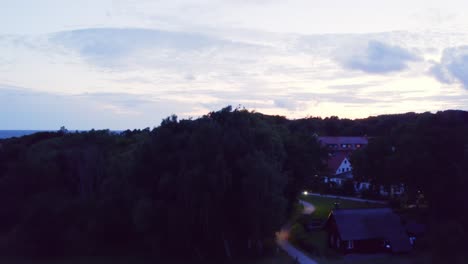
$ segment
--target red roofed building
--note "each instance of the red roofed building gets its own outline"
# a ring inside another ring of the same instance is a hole
[[[352,152],[365,146],[369,143],[367,137],[319,137],[318,139],[321,144],[328,149],[329,153],[329,158],[327,162],[326,181],[330,180],[340,185],[345,181],[353,178],[352,171],[352,167],[349,159]]]
[[[319,140],[323,146],[326,146],[330,152],[343,151],[350,153],[355,150],[363,147],[367,145],[368,143],[368,138],[366,137],[319,137]]]
[[[334,175],[335,175],[347,172],[352,170],[351,163],[350,165],[348,153],[344,152],[338,152],[336,153],[330,154],[330,156],[327,162],[327,169],[329,174]]]
[[[352,167],[350,161],[350,157],[353,152],[368,145],[368,140],[367,136],[361,137],[335,137],[325,136],[323,137],[318,137],[318,141],[328,150],[327,170],[323,172],[323,179],[326,184],[331,182],[336,184],[341,187],[345,181],[353,181]],[[380,189],[380,195],[384,196],[397,195],[397,196],[403,194],[405,190],[405,186],[402,184],[396,184],[391,186],[390,187],[390,191],[385,190],[384,186],[378,186]],[[371,185],[369,182],[354,182],[354,189],[358,192],[369,189]]]

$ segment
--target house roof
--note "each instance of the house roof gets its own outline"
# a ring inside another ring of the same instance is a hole
[[[337,145],[344,144],[368,144],[368,138],[366,137],[335,137],[326,136],[322,137],[319,137],[319,141],[326,145],[331,144],[339,144]]]
[[[332,152],[341,151],[353,151],[362,147],[368,144],[368,138],[366,137],[319,137],[319,141],[322,145],[327,147],[329,151],[334,151]]]
[[[328,171],[334,174],[335,174],[337,170],[342,163],[344,159],[348,158],[348,155],[350,155],[346,152],[339,152],[335,153],[331,156],[329,158],[327,162],[327,165]]]
[[[389,241],[393,252],[407,252],[411,250],[411,246],[408,237],[402,224],[399,216],[393,212],[390,208],[375,208],[371,209],[338,209],[331,212],[330,217],[334,217],[336,224],[342,240],[354,240],[377,239],[383,239]]]

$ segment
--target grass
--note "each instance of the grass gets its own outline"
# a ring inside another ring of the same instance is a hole
[[[299,203],[295,203],[290,217],[289,218],[289,223],[293,223],[295,222],[303,215],[303,211],[304,209],[303,205]]]
[[[334,209],[336,201],[340,204],[340,208],[344,209],[365,208],[380,208],[386,206],[382,204],[349,200],[345,199],[316,196],[302,196],[301,199],[310,203],[314,206],[316,210],[313,214],[308,216],[292,217],[294,219],[290,235],[291,242],[313,258],[315,259],[319,258],[323,260],[318,263],[345,263],[336,252],[328,247],[327,234],[325,230],[319,230],[311,232],[304,231],[304,224],[315,218],[324,221],[328,218],[330,211]]]
[[[326,230],[320,230],[309,232],[305,231],[303,226],[299,223],[295,223],[292,227],[290,233],[290,242],[295,246],[299,248],[306,254],[313,259],[316,259],[320,257],[330,259],[339,258],[339,254],[328,246],[327,240],[328,236]]]
[[[345,199],[324,197],[316,196],[301,196],[301,199],[310,203],[314,205],[317,210],[311,215],[315,218],[319,218],[323,220],[327,219],[330,211],[334,209],[334,203],[337,202],[340,204],[340,208],[343,209],[367,208],[378,208],[387,207],[386,205],[377,203],[366,202],[349,200]]]
[[[328,249],[327,236],[326,232],[322,230],[310,232],[306,232],[303,228],[299,228],[301,218],[300,217],[293,227],[296,227],[295,234],[290,233],[296,237],[292,239],[296,239],[294,244],[303,249],[305,253],[309,255],[319,263],[324,264],[388,264],[392,263],[401,264],[416,264],[431,263],[430,257],[424,253],[412,253],[408,255],[385,255],[381,254],[373,255],[353,255],[341,256],[329,248]],[[388,207],[384,204],[374,203],[335,198],[316,196],[301,196],[301,199],[314,205],[316,210],[312,215],[305,218],[318,218],[322,220],[326,220],[331,210],[333,211],[335,202],[340,203],[340,208],[345,209],[372,208],[377,208]],[[313,247],[313,251],[309,249]]]

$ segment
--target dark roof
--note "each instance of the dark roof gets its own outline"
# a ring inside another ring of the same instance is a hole
[[[329,158],[327,162],[327,165],[328,171],[334,174],[335,174],[337,170],[343,161],[344,159],[348,157],[348,153],[344,152],[338,152],[336,153],[335,153],[331,156]]]
[[[333,137],[326,136],[322,137],[319,137],[319,141],[323,144],[325,145],[332,144],[368,144],[368,138],[366,137]]]
[[[411,250],[409,239],[401,222],[401,218],[389,208],[375,208],[371,209],[338,209],[332,211],[330,217],[334,217],[336,224],[342,240],[356,240],[377,239],[381,239],[389,241],[393,252],[407,252]]]
[[[328,150],[332,152],[341,151],[351,151],[351,152],[362,147],[363,147],[368,144],[368,140],[367,137],[319,137],[319,141],[322,145],[327,147]]]

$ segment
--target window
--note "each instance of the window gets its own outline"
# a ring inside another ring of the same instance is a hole
[[[342,144],[341,147],[343,148],[347,148],[347,144]]]
[[[353,240],[349,240],[348,243],[347,248],[349,249],[353,249],[354,247],[354,241]]]
[[[356,148],[360,148],[361,146],[361,144],[356,144],[355,146]]]
[[[391,249],[391,245],[390,245],[389,241],[385,240],[384,239],[383,244],[385,249]]]

